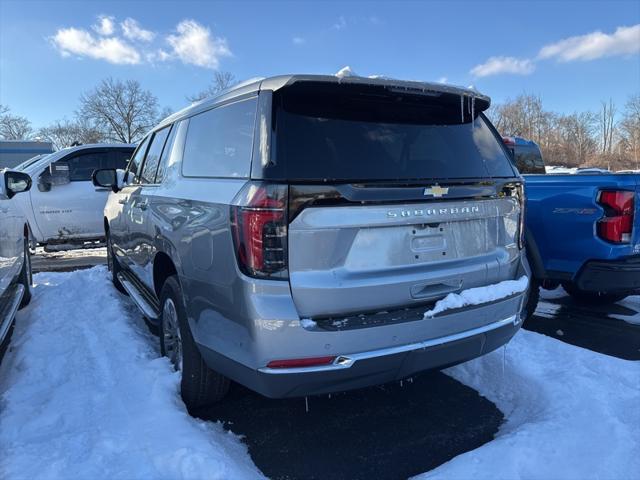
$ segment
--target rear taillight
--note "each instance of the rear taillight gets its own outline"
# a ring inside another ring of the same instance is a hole
[[[523,183],[511,184],[503,187],[500,197],[509,197],[514,198],[518,201],[519,208],[517,222],[518,220],[518,229],[517,236],[519,248],[523,249],[525,245],[525,210],[526,204],[525,189]]]
[[[604,207],[605,215],[597,224],[597,229],[599,237],[607,241],[614,243],[630,243],[632,235],[634,216],[634,201],[635,193],[630,191],[624,191],[606,190],[599,193],[598,203]]]
[[[522,184],[517,185],[518,198],[520,206],[519,233],[518,237],[519,241],[519,246],[521,249],[525,248],[525,225],[526,203],[525,186]]]
[[[231,207],[231,217],[232,233],[239,267],[243,273],[252,277],[272,279],[288,279],[287,250],[287,201],[288,189],[286,185],[259,183],[250,182],[242,189],[235,198]]]

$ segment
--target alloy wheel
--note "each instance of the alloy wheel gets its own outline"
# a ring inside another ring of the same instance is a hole
[[[162,317],[162,330],[165,354],[169,359],[176,370],[181,372],[182,368],[182,341],[180,333],[177,310],[172,298],[168,298],[164,303]]]

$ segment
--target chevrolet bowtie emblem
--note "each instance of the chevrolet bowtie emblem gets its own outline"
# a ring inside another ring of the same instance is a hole
[[[449,188],[447,187],[441,187],[438,185],[436,185],[430,188],[426,188],[424,191],[424,195],[430,195],[434,197],[434,198],[438,198],[448,194]]]

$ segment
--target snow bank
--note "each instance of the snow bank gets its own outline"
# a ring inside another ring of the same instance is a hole
[[[424,313],[424,319],[429,318],[446,310],[460,308],[471,305],[477,305],[501,299],[517,293],[525,291],[528,285],[528,279],[525,275],[517,280],[512,280],[500,282],[496,284],[464,290],[459,293],[452,293],[436,303],[433,309],[429,310]]]
[[[13,479],[65,478],[86,479],[170,479],[193,478],[204,479],[257,478],[262,477],[248,456],[246,448],[235,435],[225,432],[221,425],[197,420],[188,415],[178,394],[178,375],[173,372],[168,361],[159,357],[156,338],[150,336],[134,307],[113,289],[104,266],[68,273],[44,273],[35,276],[34,297],[30,306],[18,315],[12,351],[8,353],[0,369],[0,478]]]
[[[583,349],[528,331],[522,331],[508,344],[503,375],[503,354],[501,350],[446,371],[449,375],[477,390],[500,408],[507,419],[495,440],[477,449],[457,457],[436,469],[418,478],[425,479],[589,479],[637,479],[640,473],[640,362],[625,361]]]

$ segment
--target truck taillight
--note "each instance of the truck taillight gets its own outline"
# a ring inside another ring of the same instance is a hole
[[[598,203],[604,207],[605,211],[605,215],[597,224],[597,229],[599,237],[607,241],[614,243],[630,243],[633,229],[634,213],[634,201],[635,193],[630,191],[612,190],[604,190],[599,193]]]
[[[249,182],[238,194],[231,205],[231,226],[235,249],[239,267],[242,272],[249,276],[268,279],[288,279],[287,250],[287,201],[288,189],[286,185]]]

